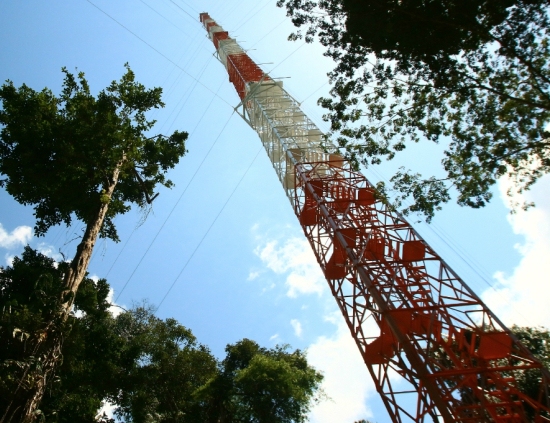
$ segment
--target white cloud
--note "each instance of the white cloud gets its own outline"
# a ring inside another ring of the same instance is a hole
[[[353,339],[339,312],[335,316],[330,316],[330,320],[337,324],[337,329],[332,337],[319,337],[316,342],[309,346],[307,350],[308,363],[324,373],[324,380],[322,384],[322,388],[329,399],[321,402],[312,408],[309,420],[314,423],[351,422],[372,417],[372,413],[367,405],[368,397],[376,393],[370,376]]]
[[[115,303],[113,298],[114,296],[114,290],[110,287],[109,292],[109,293],[107,297],[107,302],[111,304],[109,308],[110,313],[115,317],[122,313],[125,310],[120,305]]]
[[[44,242],[42,242],[37,245],[36,250],[42,254],[55,260],[58,262],[62,261],[64,259],[63,255],[59,253],[53,245],[47,244]]]
[[[12,266],[15,256],[10,254],[7,254],[4,256],[5,260],[7,266]]]
[[[0,248],[11,250],[17,249],[22,246],[29,244],[33,238],[33,232],[31,227],[26,225],[18,226],[10,232],[6,231],[0,222]],[[44,242],[39,242],[35,249],[42,254],[52,258],[57,261],[61,261],[64,257],[56,251],[55,247]],[[9,266],[11,266],[15,257],[18,253],[17,251],[4,254],[5,263]]]
[[[11,249],[15,248],[22,245],[28,244],[32,237],[32,228],[28,226],[18,226],[10,233],[7,232],[0,222],[0,248]]]
[[[321,336],[307,348],[308,363],[324,373],[322,388],[328,399],[321,401],[312,408],[310,418],[311,423],[351,422],[373,416],[367,405],[368,397],[375,392],[374,386],[360,353],[338,309],[337,311],[326,316],[325,320],[333,324],[327,327],[336,329],[331,336]],[[269,270],[277,274],[286,276],[287,295],[292,298],[304,294],[321,294],[327,291],[324,276],[306,239],[288,236],[288,232],[284,230],[274,236],[256,236],[257,247],[255,253]],[[296,336],[300,338],[303,334],[302,323],[298,320],[293,318],[290,322]],[[332,298],[322,297],[330,301],[332,311],[336,308]],[[279,335],[274,335],[271,340],[279,340]]]
[[[277,341],[280,337],[280,336],[278,333],[273,335],[269,338],[269,341]]]
[[[114,302],[114,290],[110,287],[106,300],[111,305],[108,309],[114,318],[124,311],[124,307]],[[96,283],[100,280],[99,276],[93,275],[87,277]],[[80,309],[75,313],[75,317],[82,317],[83,313]]]
[[[279,246],[278,241],[272,240],[265,242],[255,249],[255,253],[269,269],[278,274],[287,274],[286,281],[288,287],[287,296],[294,298],[301,294],[311,294],[315,293],[321,295],[324,290],[324,277],[306,239],[301,239],[292,237]]]
[[[507,276],[500,272],[494,275],[498,282],[495,290],[487,290],[482,296],[484,300],[500,319],[507,325],[516,324],[526,326],[550,326],[550,307],[548,307],[548,299],[550,292],[548,277],[550,273],[550,200],[550,174],[537,182],[531,190],[515,200],[537,203],[535,207],[526,211],[520,210],[508,217],[514,233],[524,236],[524,242],[516,246],[522,257],[512,274]],[[509,200],[506,196],[506,192],[510,185],[510,181],[502,180],[499,184],[503,201],[509,206]]]
[[[296,319],[292,319],[290,322],[294,330],[295,335],[300,338],[301,338],[303,329],[301,323]]]
[[[251,281],[257,279],[260,274],[260,272],[258,271],[250,271],[248,276],[247,280]]]
[[[106,416],[110,418],[113,418],[116,407],[115,405],[107,401],[103,402],[102,401],[102,406],[98,412],[96,416],[96,418],[98,418],[102,416]]]

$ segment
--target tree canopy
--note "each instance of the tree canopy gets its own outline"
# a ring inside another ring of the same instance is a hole
[[[278,6],[285,6],[295,26],[307,28],[304,35],[299,30],[290,39],[305,37],[309,43],[317,38],[327,49],[325,54],[335,60],[336,66],[329,75],[333,86],[330,97],[318,100],[327,110],[325,117],[331,124],[331,133],[338,145],[355,165],[373,165],[392,159],[410,143],[424,139],[444,145],[441,174],[431,176],[403,167],[391,179],[391,188],[380,182],[378,187],[383,194],[392,194],[395,205],[406,213],[421,212],[429,219],[455,194],[458,204],[478,208],[490,201],[492,187],[500,177],[507,175],[514,183],[514,192],[522,192],[550,170],[550,134],[545,130],[550,122],[550,71],[548,60],[550,54],[548,0],[515,0],[493,1],[485,0],[443,1],[409,0],[278,0]]]
[[[524,346],[528,348],[533,355],[543,364],[546,369],[550,369],[550,331],[545,328],[539,328],[512,326],[511,330]],[[532,398],[540,398],[541,373],[533,370],[522,371],[514,375],[518,383],[520,390]],[[533,419],[533,414],[530,408],[526,407],[529,418]],[[545,413],[545,418],[550,418],[550,413]]]
[[[190,330],[173,319],[160,319],[154,315],[152,307],[145,305],[138,306],[114,316],[109,310],[109,285],[102,279],[95,281],[85,277],[77,292],[73,311],[66,321],[59,320],[57,329],[63,337],[62,360],[49,382],[40,406],[40,414],[49,422],[96,422],[98,411],[105,400],[115,406],[115,415],[123,421],[139,423],[206,422],[303,422],[311,404],[316,400],[322,375],[307,363],[305,355],[300,350],[290,351],[288,347],[263,348],[253,341],[246,339],[227,346],[225,359],[218,361],[206,346],[200,344]],[[25,368],[26,363],[41,364],[26,352],[27,340],[35,333],[43,333],[58,305],[57,294],[63,287],[63,273],[67,267],[27,247],[21,257],[16,257],[12,265],[0,269],[0,365],[0,410],[6,409],[14,391],[31,389],[32,379],[21,378],[17,368]],[[9,422],[9,416],[0,415],[0,421]]]
[[[203,387],[197,393],[197,398],[206,404],[206,422],[244,422],[257,423],[302,422],[306,421],[308,411],[323,378],[321,374],[309,365],[305,356],[301,351],[288,352],[288,346],[280,346],[270,349],[260,347],[255,341],[244,339],[235,344],[226,346],[226,358],[220,363],[217,374]]]
[[[166,172],[175,166],[185,153],[187,133],[178,131],[169,136],[147,134],[156,121],[147,119],[146,111],[165,106],[161,99],[162,88],[147,89],[135,80],[135,73],[126,64],[126,72],[120,81],[114,81],[96,96],[92,94],[83,72],[73,75],[65,67],[62,93],[57,95],[47,88],[37,92],[26,85],[16,88],[10,80],[0,88],[2,107],[0,111],[0,173],[6,177],[1,181],[8,192],[21,204],[34,206],[36,221],[35,232],[41,236],[52,226],[62,223],[69,225],[74,216],[86,224],[94,221],[98,204],[110,202],[100,234],[105,237],[119,240],[112,220],[116,215],[127,212],[133,203],[143,207],[153,199],[155,186],[161,184],[169,187],[173,184],[165,176]],[[121,170],[111,199],[105,198],[106,188],[116,168]]]
[[[102,353],[112,350],[114,345],[109,326],[110,321],[107,298],[110,289],[104,280],[94,281],[86,277],[80,287],[75,304],[75,310],[85,313],[81,319],[75,319],[73,315],[67,320],[61,318],[59,295],[63,288],[63,274],[67,271],[68,263],[58,263],[27,246],[20,257],[15,257],[12,265],[0,269],[0,402],[0,419],[3,423],[17,420],[16,410],[9,407],[11,402],[17,402],[26,397],[26,393],[33,390],[36,379],[32,376],[41,372],[42,360],[34,349],[33,338],[47,334],[53,337],[58,336],[64,339],[64,361],[58,373],[68,375],[50,385],[38,414],[56,418],[52,421],[65,421],[61,415],[79,413],[80,418],[73,421],[92,422],[101,403],[101,395],[108,391],[109,381],[105,376],[113,373],[112,355]],[[89,348],[85,349],[86,339],[90,340]],[[95,386],[89,381],[96,381]]]

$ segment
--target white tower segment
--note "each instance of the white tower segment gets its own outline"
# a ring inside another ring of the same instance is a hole
[[[248,57],[235,40],[227,38],[227,32],[212,19],[206,18],[201,21],[208,30],[209,36],[217,48],[217,56],[230,75],[230,81],[235,84],[241,100],[237,109],[246,122],[258,133],[290,201],[294,204],[294,195],[295,167],[296,163],[342,161],[341,157],[330,153],[336,151],[335,147],[324,141],[322,132],[301,110],[297,101],[284,90],[282,81],[274,81],[265,74]],[[327,167],[315,169],[321,177],[331,170]],[[238,68],[244,64],[238,62],[245,62],[246,69]]]

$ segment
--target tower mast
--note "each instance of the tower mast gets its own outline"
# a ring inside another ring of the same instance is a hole
[[[400,214],[381,201],[373,186],[361,173],[354,171],[283,87],[282,82],[271,79],[207,13],[201,13],[199,18],[215,46],[218,58],[225,67],[241,101],[238,107],[241,115],[258,134],[278,177],[308,239],[376,387],[393,422],[550,422],[550,374],[487,307],[481,300],[437,254]],[[529,371],[540,384],[534,392],[521,392],[518,387],[518,378]]]

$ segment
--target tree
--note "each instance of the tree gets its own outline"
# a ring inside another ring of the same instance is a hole
[[[226,347],[227,357],[219,363],[207,347],[198,343],[190,330],[171,318],[163,320],[153,315],[153,307],[142,305],[122,312],[116,317],[111,314],[107,300],[110,288],[105,280],[94,281],[85,277],[76,294],[73,312],[64,320],[60,320],[57,328],[64,340],[61,351],[63,360],[55,369],[55,377],[48,378],[46,392],[37,411],[47,422],[98,422],[97,415],[102,403],[107,401],[114,405],[116,417],[127,422],[189,423],[218,422],[301,422],[315,397],[323,377],[308,364],[306,358],[299,350],[288,352],[286,347],[266,349],[247,339]],[[14,410],[8,405],[13,398],[12,392],[30,389],[26,384],[34,383],[34,379],[22,377],[19,368],[32,370],[39,363],[24,350],[33,333],[43,333],[43,326],[51,324],[51,314],[59,307],[58,294],[64,287],[63,275],[68,263],[58,263],[27,246],[21,257],[16,257],[11,266],[0,268],[0,347],[0,410]],[[17,422],[17,413],[3,414],[0,418],[1,423]],[[102,423],[115,423],[103,417]]]
[[[152,314],[152,308],[141,306],[120,314],[115,320],[114,332],[124,345],[119,354],[119,367],[111,381],[113,388],[106,399],[116,407],[115,414],[124,421],[137,423],[156,422],[161,423],[282,422],[303,422],[322,380],[322,375],[308,364],[306,358],[299,350],[288,352],[286,347],[262,348],[253,341],[246,339],[226,347],[226,358],[221,362],[217,361],[207,347],[198,343],[192,332],[173,319],[162,320]]]
[[[195,394],[203,403],[207,411],[205,421],[214,423],[245,422],[279,423],[288,422],[304,422],[312,402],[317,400],[316,394],[323,376],[308,364],[305,356],[301,351],[287,352],[288,347],[281,346],[270,349],[262,348],[255,342],[248,339],[244,339],[237,343],[226,347],[226,357],[220,364],[218,374]]]
[[[107,400],[117,406],[117,414],[128,421],[143,422],[153,417],[158,422],[182,421],[182,416],[194,408],[192,393],[215,374],[217,362],[207,348],[197,343],[191,332],[173,319],[162,320],[155,317],[149,308],[140,307],[124,312],[115,318],[109,310],[110,305],[107,299],[110,287],[105,280],[94,281],[85,277],[75,297],[73,313],[57,327],[64,339],[62,347],[63,361],[56,367],[55,378],[50,378],[38,412],[48,421],[64,422],[94,422],[102,403]],[[51,308],[59,307],[58,294],[63,288],[63,268],[68,263],[57,263],[27,246],[21,258],[15,258],[12,266],[2,269],[0,276],[0,308],[7,311],[2,314],[0,338],[0,408],[10,410],[7,403],[21,384],[35,382],[32,378],[21,378],[17,368],[28,368],[27,363],[37,363],[24,352],[26,341],[35,332],[42,332],[42,326],[50,324]],[[0,416],[2,422],[17,421],[15,415]]]
[[[78,319],[72,314],[66,319],[59,318],[59,294],[63,289],[63,277],[69,263],[58,263],[27,246],[21,257],[14,258],[13,264],[0,270],[0,356],[0,422],[17,422],[20,416],[13,404],[20,404],[37,381],[32,376],[34,372],[40,372],[41,358],[28,349],[34,347],[30,340],[44,334],[58,336],[64,339],[62,363],[58,366],[55,379],[49,381],[48,390],[37,413],[47,418],[47,420],[93,422],[103,398],[111,390],[108,376],[113,374],[115,352],[119,345],[113,337],[112,325],[114,321],[109,311],[107,299],[109,287],[104,279],[95,282],[86,277],[82,282],[74,302],[75,310],[84,314]]]
[[[550,330],[543,328],[520,327],[515,325],[510,329],[523,345],[528,348],[535,357],[543,364],[546,369],[550,369]],[[541,372],[534,370],[525,370],[514,375],[521,391],[530,397],[539,400],[540,396],[546,394],[540,392],[541,380]],[[525,409],[531,421],[534,418],[532,410],[527,406]],[[550,418],[547,412],[545,418]]]
[[[492,196],[491,188],[500,177],[507,176],[515,183],[511,194],[528,189],[535,181],[550,170],[550,135],[545,131],[550,119],[550,71],[548,60],[550,54],[548,0],[508,0],[500,1],[478,0],[453,1],[397,0],[278,0],[278,6],[285,6],[295,26],[306,27],[305,40],[311,43],[316,36],[327,49],[325,54],[335,60],[336,66],[329,75],[332,83],[331,98],[319,99],[320,104],[327,109],[326,119],[331,123],[331,135],[335,136],[338,146],[355,165],[377,165],[384,159],[391,159],[411,142],[417,142],[422,138],[445,145],[441,175],[427,177],[403,167],[391,179],[395,205],[406,213],[421,212],[429,219],[456,193],[458,204],[476,208],[485,206]],[[383,195],[389,195],[387,187],[381,182],[378,187]],[[291,35],[291,40],[303,37],[301,31]],[[413,203],[404,207],[405,200]]]
[[[539,408],[535,411],[532,407],[533,403],[543,404],[548,398],[547,384],[542,379],[548,380],[550,365],[550,331],[545,328],[520,327],[513,324],[510,329],[513,336],[522,343],[539,363],[540,368],[521,366],[521,362],[514,353],[498,361],[498,368],[509,370],[503,372],[509,380],[522,394],[516,397],[517,403],[521,405],[525,414],[523,422],[538,422],[550,418],[550,413]],[[457,389],[463,406],[469,407],[483,405],[473,387],[463,383],[459,379],[450,378],[445,382],[450,388]],[[478,375],[478,386],[487,386],[487,376]],[[441,356],[445,354],[442,348],[437,351],[433,351],[434,356]],[[473,340],[472,333],[468,333],[467,337]],[[488,392],[492,388],[487,388]],[[490,418],[489,413],[486,418]],[[532,398],[532,401],[527,398]]]
[[[125,344],[122,355],[122,361],[118,375],[118,389],[115,394],[108,397],[109,401],[116,406],[115,414],[124,421],[138,423],[156,422],[161,423],[194,422],[204,422],[202,409],[193,396],[197,390],[216,374],[217,361],[207,347],[198,343],[191,331],[180,324],[174,319],[161,320],[153,315],[151,308],[138,307],[120,315],[116,319],[115,331]]]
[[[17,88],[9,81],[0,88],[2,107],[0,114],[0,173],[6,177],[1,181],[8,192],[20,203],[33,206],[37,220],[35,227],[36,236],[44,235],[50,227],[63,223],[69,225],[74,217],[87,225],[73,259],[63,275],[64,285],[58,297],[59,307],[51,318],[53,322],[66,320],[78,289],[85,275],[97,236],[118,240],[113,218],[128,211],[131,205],[146,206],[156,197],[154,190],[157,184],[169,187],[173,184],[165,177],[166,172],[175,166],[185,151],[187,133],[176,131],[168,137],[158,135],[150,137],[146,135],[156,121],[146,119],[146,111],[163,106],[160,88],[147,89],[135,80],[135,75],[126,64],[126,72],[119,82],[114,81],[94,98],[82,71],[76,77],[63,68],[65,76],[61,94],[57,97],[48,89],[37,92],[25,85]],[[13,403],[21,421],[30,421],[44,391],[47,377],[52,371],[61,351],[61,339],[51,323],[28,339],[29,349],[40,364],[33,373],[34,380],[26,398],[20,398],[23,403]]]

